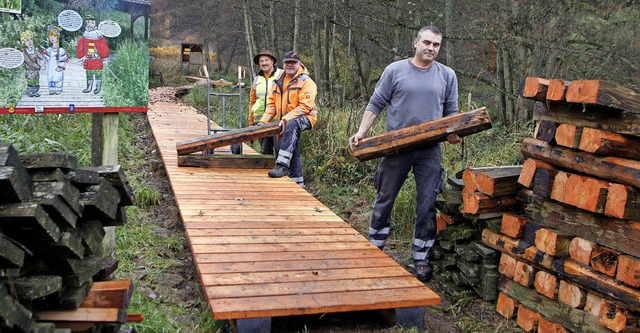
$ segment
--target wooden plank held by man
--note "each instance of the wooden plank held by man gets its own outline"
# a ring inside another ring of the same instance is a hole
[[[224,146],[228,146],[268,137],[275,136],[281,133],[281,129],[277,122],[269,123],[268,124],[251,126],[241,129],[225,131],[211,135],[203,136],[198,138],[177,142],[176,147],[178,155],[186,155],[192,153],[213,149]]]
[[[372,159],[384,156],[393,155],[400,152],[418,148],[418,147],[438,142],[445,141],[449,134],[456,134],[461,137],[480,132],[492,127],[490,118],[487,109],[483,107],[469,112],[461,113],[416,125],[374,136],[360,140],[357,146],[350,145],[351,154],[362,162]]]

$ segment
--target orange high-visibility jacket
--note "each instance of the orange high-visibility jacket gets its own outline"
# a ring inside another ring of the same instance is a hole
[[[284,72],[278,77],[274,83],[272,92],[269,96],[265,112],[262,116],[261,121],[268,124],[273,118],[283,119],[289,121],[304,114],[308,119],[313,127],[317,120],[317,108],[315,102],[315,98],[317,94],[317,87],[314,81],[309,77],[308,72],[304,64],[300,63],[301,67],[286,87],[283,87],[283,83],[286,73]]]

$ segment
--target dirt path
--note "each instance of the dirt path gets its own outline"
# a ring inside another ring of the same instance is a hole
[[[423,332],[449,333],[458,332],[475,332],[482,333],[505,332],[522,332],[512,321],[508,321],[496,314],[495,304],[486,302],[473,296],[463,295],[450,296],[434,283],[428,283],[430,287],[443,298],[440,305],[427,308],[425,320],[426,328]],[[314,332],[327,333],[331,332],[344,333],[369,332],[387,333],[408,332],[421,332],[416,330],[404,330],[394,327],[384,327],[374,320],[375,314],[367,313],[349,313],[345,314],[332,314],[298,317],[274,318],[272,332]],[[153,286],[153,293],[168,295],[164,302],[174,302],[176,307],[188,304],[194,305],[193,317],[176,319],[185,322],[185,327],[192,324],[197,326],[201,311],[208,311],[199,288],[198,276],[194,266],[188,244],[185,244],[186,253],[179,254],[168,251],[167,257],[179,257],[179,263],[174,271],[158,285]],[[146,121],[140,121],[141,142],[147,149],[149,173],[153,173],[156,180],[154,186],[162,192],[162,202],[154,208],[159,233],[173,234],[181,233],[184,238],[184,231],[170,186],[150,129]],[[187,106],[175,94],[198,84],[207,84],[202,80],[188,86],[178,87],[160,87],[149,90],[149,106],[158,103],[176,103]]]

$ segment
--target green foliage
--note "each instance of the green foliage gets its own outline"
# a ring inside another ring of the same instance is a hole
[[[103,75],[105,94],[105,105],[110,106],[133,106],[147,105],[148,99],[148,46],[130,40],[126,40],[120,43],[115,51],[115,57],[102,72],[108,71]]]
[[[80,165],[89,166],[91,158],[91,114],[74,114],[72,115],[10,115],[0,116],[0,141],[11,143],[20,153],[56,152],[73,155],[77,158]]]

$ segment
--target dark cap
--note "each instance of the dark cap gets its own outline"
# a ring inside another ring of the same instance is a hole
[[[95,16],[91,13],[87,13],[85,16],[85,20],[91,20],[96,21],[96,20]]]
[[[286,53],[283,58],[283,62],[292,61],[294,61],[299,62],[300,60],[298,53],[294,51],[290,51]]]
[[[271,57],[275,65],[276,62],[277,64],[277,59],[271,52],[266,49],[262,49],[253,59],[254,63],[257,65],[259,65],[259,60],[260,56],[267,56]]]

